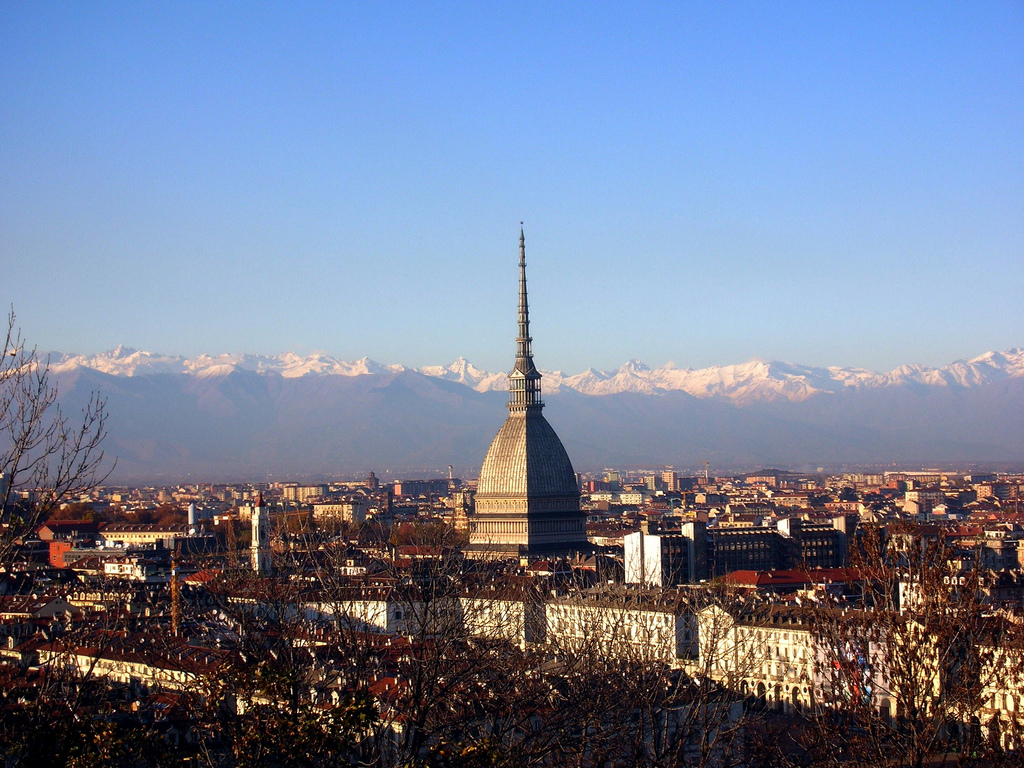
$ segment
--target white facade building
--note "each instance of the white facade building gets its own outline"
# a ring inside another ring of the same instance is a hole
[[[257,498],[251,517],[251,560],[252,568],[258,575],[268,575],[271,571],[270,529],[269,510],[264,504],[261,492]]]

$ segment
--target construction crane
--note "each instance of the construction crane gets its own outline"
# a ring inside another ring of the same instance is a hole
[[[171,556],[171,576],[172,632],[175,637],[181,637],[181,600],[180,585],[179,562],[180,542],[177,542]]]

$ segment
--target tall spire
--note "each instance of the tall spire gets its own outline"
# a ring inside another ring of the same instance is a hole
[[[519,271],[519,283],[518,333],[517,342],[516,367],[519,368],[520,362],[528,360],[532,366],[532,351],[531,347],[532,339],[529,334],[529,316],[527,292],[525,251],[525,237],[521,222]]]
[[[543,406],[540,397],[540,383],[541,375],[535,366],[532,353],[532,339],[529,332],[529,317],[526,276],[525,237],[522,221],[521,223],[520,241],[519,280],[518,334],[516,341],[516,356],[514,368],[510,376],[510,396],[509,407],[510,411],[537,410]]]

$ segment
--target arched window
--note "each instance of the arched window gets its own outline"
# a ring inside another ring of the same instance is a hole
[[[889,699],[883,698],[880,703],[879,711],[880,717],[887,721],[891,718],[891,703]]]

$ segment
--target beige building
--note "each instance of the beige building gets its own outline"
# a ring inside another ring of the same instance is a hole
[[[354,499],[350,501],[335,503],[316,503],[312,504],[314,520],[319,523],[332,520],[358,524],[366,520],[368,505],[365,499]]]
[[[461,620],[459,606],[456,600],[443,598],[425,601],[415,588],[365,587],[337,591],[318,600],[307,602],[304,607],[307,619],[329,619],[343,622],[350,630],[393,635],[407,635],[425,638],[440,634],[452,634]]]
[[[642,661],[656,661],[682,667],[696,651],[697,634],[693,614],[688,605],[676,592],[648,592],[629,590],[602,594],[589,592],[569,595],[552,599],[544,604],[546,641],[549,647],[575,652],[586,650],[601,656]]]
[[[183,537],[187,534],[187,526],[183,524],[144,524],[122,523],[108,523],[101,528],[98,538],[98,542],[101,546],[114,547],[142,546],[159,544],[167,548],[173,548],[175,539]]]
[[[1005,750],[1021,750],[1024,745],[1024,671],[1021,667],[1021,659],[1005,649],[993,650],[990,645],[981,655],[989,660],[982,672],[982,708],[978,716],[985,729],[987,738],[998,738]]]
[[[463,627],[469,636],[509,642],[524,648],[529,644],[542,642],[545,637],[545,611],[539,597],[527,590],[512,589],[502,590],[477,590],[460,597],[460,610]]]
[[[790,712],[800,708],[813,706],[816,666],[815,648],[809,625],[800,611],[778,606],[751,606],[735,616],[719,607],[711,606],[698,612],[699,655],[697,671],[707,674],[727,687],[746,696],[751,696]]]
[[[96,632],[94,642],[67,646],[58,641],[41,646],[38,651],[40,665],[70,666],[78,669],[82,676],[107,678],[116,682],[140,686],[146,689],[164,689],[179,690],[193,687],[197,679],[213,673],[227,658],[228,652],[188,645],[165,637],[128,634],[124,632]]]

